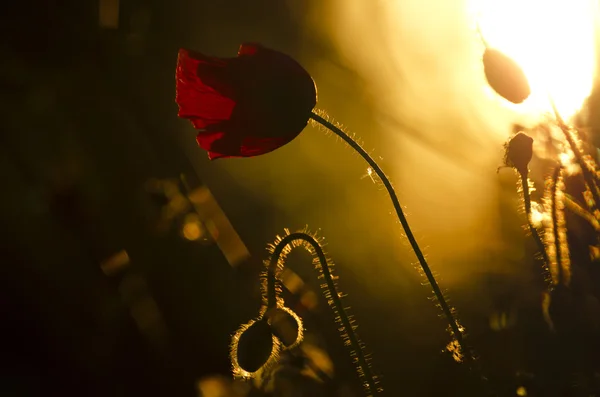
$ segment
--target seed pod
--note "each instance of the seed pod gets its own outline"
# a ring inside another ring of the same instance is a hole
[[[513,60],[498,50],[490,48],[486,48],[483,57],[484,72],[489,85],[501,96],[512,103],[519,104],[526,100],[531,93],[530,85],[521,67]]]

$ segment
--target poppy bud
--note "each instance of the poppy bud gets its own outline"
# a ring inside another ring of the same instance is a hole
[[[252,322],[242,327],[234,337],[234,341],[232,345],[232,359],[235,373],[242,377],[246,377],[262,369],[272,363],[279,353],[280,345],[272,333],[271,327],[266,318],[263,318]]]
[[[282,306],[275,308],[269,310],[266,315],[270,324],[272,333],[282,342],[284,347],[288,349],[298,346],[303,341],[303,325],[302,321],[296,313],[287,307]]]
[[[493,88],[496,93],[512,103],[519,104],[526,100],[531,93],[530,85],[524,72],[520,66],[513,60],[498,50],[490,48],[486,48],[483,57],[484,72],[489,85]]]
[[[533,152],[533,139],[527,135],[521,132],[519,132],[509,140],[505,146],[506,151],[505,154],[505,162],[507,166],[515,168],[520,173],[525,176],[528,172],[528,165],[532,158]]]

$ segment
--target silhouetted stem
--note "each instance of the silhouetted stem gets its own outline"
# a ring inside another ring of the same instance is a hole
[[[268,310],[277,307],[277,275],[280,264],[280,259],[284,249],[295,240],[301,240],[309,244],[313,249],[315,254],[319,261],[329,294],[327,298],[332,301],[332,305],[337,313],[340,321],[345,330],[351,347],[355,353],[360,375],[366,383],[366,389],[373,395],[378,393],[375,380],[364,354],[360,343],[355,333],[351,321],[344,308],[331,273],[326,256],[318,241],[309,234],[301,232],[297,232],[288,235],[281,240],[275,247],[272,255],[270,259],[267,275],[267,302]]]
[[[408,239],[411,246],[427,279],[442,310],[448,321],[452,331],[464,355],[470,358],[470,355],[465,344],[457,322],[442,292],[439,287],[431,270],[413,234],[391,183],[383,171],[372,157],[356,142],[339,128],[322,117],[313,112],[311,118],[333,132],[341,138],[363,158],[375,172],[382,182],[386,189],[393,204],[395,211]]]
[[[571,132],[559,113],[554,101],[550,97],[550,101],[556,118],[557,123],[561,129],[575,157],[576,161],[580,167],[586,184],[591,192],[594,200],[594,209],[600,209],[600,196],[598,192],[598,186],[596,183],[598,179],[597,175],[596,175],[589,170],[583,158],[583,155],[576,143]]]
[[[577,215],[590,224],[594,228],[596,232],[600,233],[600,224],[596,218],[589,211],[585,209],[571,197],[566,194],[564,199],[565,205],[573,214]]]
[[[483,34],[479,21],[476,21],[476,30],[482,43],[486,49],[489,48],[491,47]]]
[[[551,210],[552,224],[554,239],[555,249],[556,253],[557,273],[557,284],[561,284],[563,281],[562,256],[561,249],[561,243],[559,233],[559,228],[557,208],[557,183],[559,178],[562,171],[562,166],[558,165],[555,170],[552,177],[551,196]]]
[[[548,271],[550,265],[549,258],[547,253],[543,242],[537,230],[532,222],[532,218],[531,201],[529,189],[528,178],[528,173],[519,173],[521,180],[526,216],[529,229],[537,245],[539,250],[542,255],[543,260],[546,271]]]

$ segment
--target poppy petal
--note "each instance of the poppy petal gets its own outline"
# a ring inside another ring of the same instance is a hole
[[[231,135],[224,132],[200,132],[196,138],[198,145],[209,152],[209,158],[212,160],[218,158],[252,157],[268,153],[277,149],[290,142],[294,138],[282,137],[269,137],[265,138],[251,137],[240,138],[235,135]]]
[[[237,58],[212,58],[184,49],[180,50],[177,71],[177,89],[176,100],[179,105],[179,116],[190,120],[199,131],[197,138],[198,145],[209,152],[209,158],[240,157],[252,157],[270,152],[290,142],[306,127],[311,111],[316,104],[316,87],[310,75],[291,57],[255,43],[245,43],[240,46]]]
[[[205,131],[198,134],[196,138],[198,145],[209,152],[213,152],[221,155],[217,157],[222,157],[226,156],[231,157],[241,157],[240,148],[241,147],[243,138],[236,135],[221,131],[219,132],[209,132]]]
[[[206,130],[201,130],[197,135],[196,139],[198,146],[208,151],[212,150],[215,142],[223,138],[225,132],[210,132]]]
[[[283,146],[291,141],[294,137],[291,138],[287,137],[272,137],[264,138],[252,137],[248,137],[244,139],[241,148],[241,152],[244,157],[251,157],[268,153],[273,151]]]
[[[260,48],[264,48],[259,44],[255,43],[243,43],[240,47],[238,51],[238,56],[248,55],[250,56],[254,55],[258,52]]]
[[[225,67],[227,61],[214,58],[210,58],[198,53],[183,49],[179,51],[176,73],[176,101],[179,106],[178,116],[182,118],[186,118],[191,121],[195,128],[202,129],[208,126],[229,118],[235,105],[234,100],[223,95],[201,78],[198,73],[198,70],[207,67],[217,69]]]

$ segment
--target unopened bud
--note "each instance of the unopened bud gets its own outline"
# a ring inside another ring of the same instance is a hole
[[[518,172],[525,176],[528,172],[528,165],[532,158],[533,154],[533,138],[521,132],[519,132],[508,141],[505,146],[505,163],[507,166],[515,168]]]
[[[486,48],[483,56],[484,72],[489,85],[493,88],[496,93],[512,103],[519,104],[526,100],[531,93],[530,85],[524,72],[520,66],[513,60],[498,50],[490,48]]]

